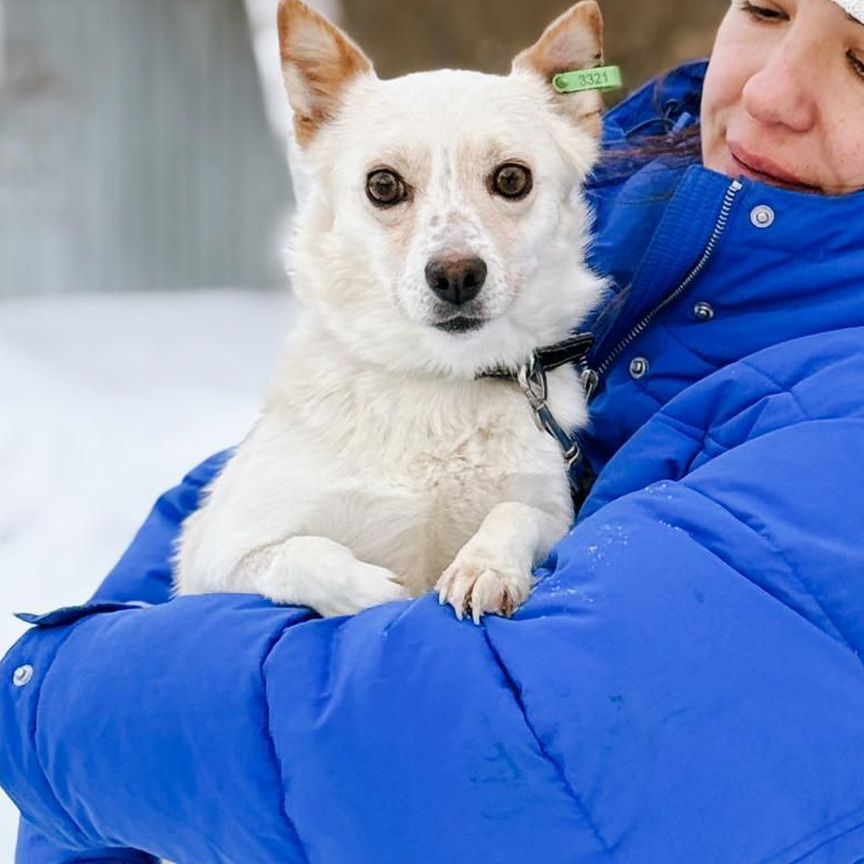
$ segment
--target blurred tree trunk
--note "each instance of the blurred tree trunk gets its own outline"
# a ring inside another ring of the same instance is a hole
[[[536,0],[530,3],[495,0],[344,0],[345,26],[371,56],[381,76],[390,77],[407,72],[440,67],[473,68],[491,72],[507,72],[512,56],[535,40],[549,22],[568,7],[567,0]],[[607,61],[622,66],[628,91],[636,88],[645,80],[680,63],[709,54],[716,29],[728,4],[728,0],[662,0],[658,3],[644,4],[629,0],[600,0],[606,22]]]

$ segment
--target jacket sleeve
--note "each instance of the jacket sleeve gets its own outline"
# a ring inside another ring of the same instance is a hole
[[[173,544],[181,521],[198,506],[203,489],[213,480],[230,455],[230,450],[211,457],[188,474],[181,484],[161,496],[129,547],[90,601],[85,606],[57,610],[46,615],[24,615],[18,616],[43,628],[72,624],[92,614],[136,608],[168,601],[171,597]],[[97,841],[82,843],[69,837],[43,833],[27,819],[21,819],[16,850],[17,864],[114,864],[159,864],[152,855],[129,848],[106,848],[106,844]],[[33,664],[22,664],[22,669]]]
[[[16,851],[16,860],[28,864],[159,864],[153,856],[135,850],[125,849],[92,848],[83,853],[65,849],[50,840],[36,829],[27,820],[22,820],[19,829]]]
[[[582,518],[541,569],[535,593],[513,620],[488,616],[479,628],[429,598],[375,608],[353,618],[324,620],[250,596],[184,597],[156,607],[98,610],[71,623],[33,628],[12,650],[2,665],[0,780],[33,826],[64,849],[134,847],[185,864],[307,862],[350,864],[513,862],[635,864],[846,864],[864,856],[864,543],[864,409],[859,394],[864,372],[864,332],[852,330],[785,344],[727,368],[680,395],[644,427],[604,470]],[[15,687],[14,671],[27,664],[35,671],[28,685]]]

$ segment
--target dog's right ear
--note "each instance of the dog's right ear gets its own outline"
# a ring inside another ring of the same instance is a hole
[[[557,74],[597,67],[603,65],[603,18],[596,0],[582,0],[550,24],[534,45],[518,54],[513,62],[513,70],[525,71],[541,76],[548,87],[559,113],[587,128],[598,137],[601,133],[603,101],[597,91],[569,94],[559,94],[553,89],[552,80]]]
[[[342,31],[298,0],[279,0],[278,25],[283,74],[290,103],[294,111],[297,142],[304,148],[314,138],[320,127],[334,117],[340,105],[347,85],[359,75],[374,74],[372,63],[357,45]]]

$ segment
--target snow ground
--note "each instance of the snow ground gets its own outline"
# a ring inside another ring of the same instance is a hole
[[[203,458],[240,440],[254,420],[294,312],[289,294],[234,290],[200,290],[187,292],[0,299],[0,655],[25,629],[10,615],[15,611],[45,611],[87,599],[127,545],[157,496]],[[13,863],[18,813],[0,791],[0,864]]]

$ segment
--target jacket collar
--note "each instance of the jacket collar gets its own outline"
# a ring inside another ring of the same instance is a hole
[[[704,168],[700,163],[656,159],[635,165],[631,174],[602,165],[588,182],[588,198],[596,214],[598,230],[590,251],[590,262],[594,270],[610,277],[611,289],[607,302],[587,324],[596,337],[592,366],[648,311],[658,305],[694,263],[711,233],[732,179]],[[841,197],[822,196],[776,188],[744,178],[733,220],[750,225],[748,214],[754,205],[768,206],[780,216],[770,235],[770,246],[778,267],[809,261],[815,253],[836,262],[855,269],[864,279],[864,191]],[[612,148],[638,147],[644,138],[697,123],[707,62],[690,63],[649,84],[610,111],[605,120],[604,147]],[[750,276],[746,263],[725,256],[721,266],[731,279]],[[776,291],[775,276],[752,289]]]

